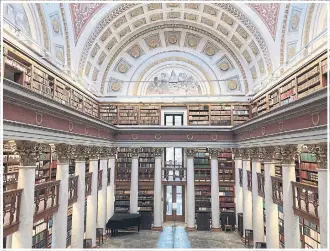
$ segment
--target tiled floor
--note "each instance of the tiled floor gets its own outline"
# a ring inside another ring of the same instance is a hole
[[[142,230],[138,233],[133,231],[129,232],[123,231],[119,231],[117,236],[107,239],[101,248],[108,248],[112,249],[117,248],[189,248],[245,248],[237,232],[232,233],[201,231],[187,232],[184,225],[179,223],[175,227],[172,221],[163,225],[163,232],[156,232],[148,230]]]

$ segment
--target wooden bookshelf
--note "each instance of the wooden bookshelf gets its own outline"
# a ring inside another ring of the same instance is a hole
[[[283,249],[285,248],[284,231],[284,222],[283,207],[279,205],[278,206],[278,216],[279,232],[279,247]]]
[[[296,100],[297,99],[296,90],[296,78],[294,77],[285,82],[285,84],[279,89],[280,95],[280,102],[281,106]]]
[[[231,124],[234,126],[245,122],[245,121],[249,120],[250,116],[250,107],[249,105],[245,105],[235,104],[237,105],[232,105],[232,120]]]
[[[139,113],[138,106],[130,105],[119,105],[118,108],[119,113],[118,116],[118,124],[121,125],[137,125],[139,116],[138,113]]]
[[[71,204],[68,208],[67,225],[67,234],[66,247],[67,247],[71,246],[71,242],[72,230],[72,206]]]
[[[83,111],[83,96],[80,92],[75,90],[71,90],[71,106],[75,109],[81,111]]]
[[[211,186],[210,184],[208,185],[195,185],[195,211],[196,213],[200,211],[206,211],[211,210]]]
[[[147,168],[154,169],[155,167],[155,159],[154,152],[153,148],[149,148],[143,147],[140,149],[139,158],[139,168]]]
[[[100,119],[107,123],[112,125],[116,125],[118,122],[118,113],[117,115],[118,109],[116,105],[107,104],[103,104],[99,106],[100,112],[99,110],[100,115]]]
[[[301,153],[300,158],[300,167],[299,165],[300,172],[300,182],[303,183],[315,186],[318,186],[318,166],[317,164],[315,155],[308,153]]]
[[[318,62],[314,62],[314,63],[309,65],[304,69],[300,71],[297,75],[297,90],[299,98],[303,97],[312,93],[318,90],[322,87],[321,78],[322,80],[322,75],[320,75],[320,65]]]
[[[308,221],[301,217],[299,217],[300,237],[301,244],[301,248],[315,249],[319,249],[320,247],[320,230],[319,226]]]
[[[54,99],[59,102],[63,104],[68,105],[70,104],[71,93],[70,88],[65,85],[64,83],[59,80],[56,80],[55,84],[54,93]]]
[[[37,184],[49,181],[57,179],[56,178],[56,167],[57,169],[56,163],[53,165],[51,148],[49,147],[43,153],[39,155],[39,159],[36,163],[35,176],[35,183]]]
[[[159,125],[161,120],[161,112],[160,105],[144,105],[139,107],[139,124],[142,125]]]
[[[116,185],[115,196],[115,201],[114,205],[115,209],[115,213],[128,213],[130,208],[130,189],[129,185]]]
[[[55,79],[54,77],[41,67],[37,66],[34,66],[33,69],[33,80],[31,86],[32,86],[32,90],[46,96],[51,97],[53,96]]]
[[[45,248],[49,248],[51,247],[52,233],[52,224],[53,220],[52,217],[47,217],[45,218],[40,220],[36,222],[34,222],[33,227],[32,247],[33,248],[38,248],[42,249]]]
[[[209,125],[210,121],[209,110],[209,105],[189,105],[188,108],[188,117],[189,125]]]
[[[194,170],[208,168],[210,168],[210,159],[209,154],[207,148],[200,148],[196,153],[194,159]]]
[[[98,106],[97,102],[94,101],[86,97],[83,97],[83,108],[84,108],[83,112],[92,116],[97,117],[98,117]]]
[[[278,89],[276,90],[275,90],[268,94],[269,106],[269,110],[275,109],[276,108],[280,106],[280,93]]]
[[[214,105],[210,105],[210,125],[218,125],[230,126],[232,123],[231,109],[231,105],[223,103],[224,104]]]
[[[153,212],[154,202],[154,190],[153,185],[149,187],[141,188],[139,186],[138,197],[138,207],[140,207],[140,210],[143,211],[148,211]]]

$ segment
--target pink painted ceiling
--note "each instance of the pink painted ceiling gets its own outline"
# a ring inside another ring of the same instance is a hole
[[[280,7],[280,3],[249,3],[248,5],[256,12],[265,24],[267,27],[273,38],[275,40],[277,27],[279,13]]]
[[[72,20],[74,33],[75,43],[76,44],[83,30],[89,21],[100,8],[101,8],[106,4],[100,3],[72,3],[74,4],[70,4],[71,18]]]

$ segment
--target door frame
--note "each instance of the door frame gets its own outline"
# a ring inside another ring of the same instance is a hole
[[[164,208],[163,212],[163,216],[164,222],[169,221],[174,221],[174,218],[176,222],[185,222],[185,186],[183,185],[177,185],[165,184],[164,187],[164,198],[163,196],[164,200],[163,207]],[[172,203],[176,202],[176,188],[177,186],[181,186],[182,188],[182,215],[176,215],[176,213],[177,211],[172,209],[172,215],[166,215],[166,187],[168,186],[172,186]],[[175,214],[175,218],[174,216]]]
[[[173,122],[175,122],[175,116],[180,116],[181,118],[181,124],[182,126],[184,122],[183,118],[183,114],[169,113],[164,113],[164,124],[166,127],[166,117],[168,116],[172,116],[173,118]],[[174,126],[178,126],[176,125],[171,125]]]

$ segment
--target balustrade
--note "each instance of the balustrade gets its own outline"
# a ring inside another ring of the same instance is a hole
[[[239,183],[242,188],[243,174],[243,170],[241,168],[237,169],[239,170]]]
[[[247,178],[248,184],[247,182],[248,188],[249,189],[247,190],[252,191],[252,172],[248,170],[246,170],[247,174]]]
[[[218,169],[219,175],[219,181],[226,182],[235,182],[235,169],[230,167],[222,167]]]
[[[50,215],[56,212],[58,208],[59,204],[59,192],[60,180],[56,180],[58,181],[52,181],[39,184],[36,184],[35,187],[34,203],[35,205],[34,217],[34,221],[37,221],[41,219],[46,215]]]
[[[272,194],[273,202],[278,205],[283,206],[283,182],[281,178],[277,177],[271,176],[272,186]]]
[[[292,183],[293,195],[293,207],[296,215],[301,216],[309,221],[313,222],[313,223],[318,225],[319,223],[319,208],[318,187],[314,186],[291,181],[291,185]]]
[[[3,193],[3,236],[5,237],[17,231],[18,230],[19,222],[20,205],[21,201],[21,196],[23,189],[19,189],[15,190],[5,191]]]
[[[153,181],[154,179],[154,169],[152,168],[139,168],[139,181]]]
[[[195,182],[196,181],[210,181],[211,179],[211,169],[209,168],[198,168],[194,169]]]
[[[86,173],[85,180],[85,195],[86,197],[90,195],[91,194],[92,184],[92,174],[94,173],[90,172],[88,173]]]
[[[188,169],[181,167],[183,166],[172,165],[174,166],[167,165],[166,167],[162,168],[162,180],[165,181],[186,181],[186,170]]]
[[[101,190],[102,188],[102,178],[103,170],[98,170],[98,182],[97,186],[98,190]]]
[[[17,187],[18,176],[18,172],[13,172],[9,173],[3,173],[3,189],[6,190],[16,189]]]
[[[265,193],[264,188],[265,181],[264,174],[262,173],[257,173],[257,177],[258,189],[258,195],[262,197],[263,198],[265,197]]]
[[[76,202],[78,197],[78,176],[72,176],[74,177],[69,177],[68,188],[68,204],[70,205]]]

